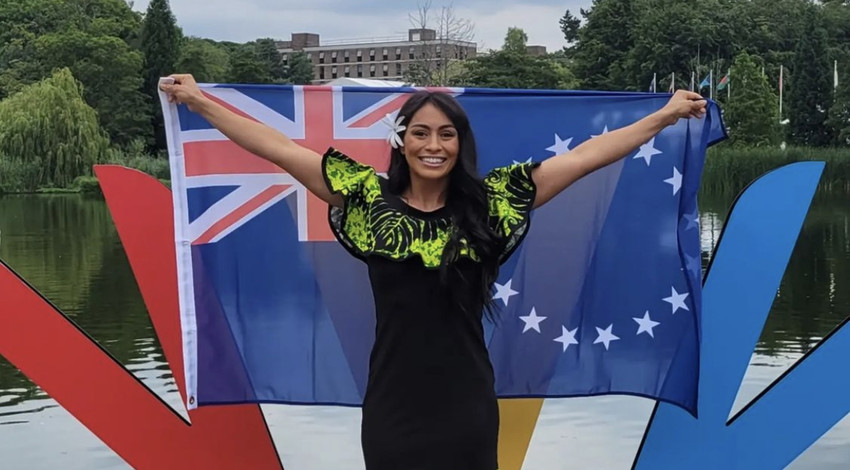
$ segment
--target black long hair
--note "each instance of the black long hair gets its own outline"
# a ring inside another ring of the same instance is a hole
[[[429,103],[435,106],[449,118],[458,133],[459,149],[457,161],[449,176],[446,204],[453,221],[453,229],[443,252],[440,267],[442,279],[451,289],[466,288],[475,289],[474,294],[485,308],[488,317],[492,320],[492,286],[497,277],[501,254],[505,243],[490,227],[486,189],[478,173],[476,144],[468,117],[459,103],[449,94],[433,91],[416,91],[401,108],[398,115],[409,119],[421,108]],[[460,271],[452,268],[459,257],[461,248],[461,239],[465,239],[480,260],[483,270],[479,286],[468,286],[468,282],[453,282],[453,272],[459,276]],[[388,188],[391,193],[401,196],[410,185],[410,168],[401,149],[392,148],[388,173]],[[405,130],[398,135],[403,138]]]

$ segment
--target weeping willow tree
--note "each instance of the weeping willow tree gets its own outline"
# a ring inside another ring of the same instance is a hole
[[[0,102],[0,156],[6,160],[0,168],[7,170],[0,177],[5,186],[9,185],[10,168],[28,168],[32,179],[26,185],[18,184],[19,189],[34,189],[45,186],[68,187],[78,176],[91,175],[93,165],[106,160],[110,140],[99,125],[96,112],[83,100],[81,86],[74,78],[69,69],[63,68],[44,80],[26,87],[16,94]]]

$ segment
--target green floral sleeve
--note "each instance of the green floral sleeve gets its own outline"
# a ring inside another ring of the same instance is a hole
[[[325,181],[330,191],[343,197],[344,204],[342,208],[331,206],[329,210],[329,223],[336,238],[355,256],[363,258],[372,251],[374,244],[374,234],[372,228],[372,206],[380,196],[380,182],[376,173],[372,167],[357,162],[339,151],[332,148],[323,155],[322,168]]]
[[[537,167],[540,163],[523,163],[493,169],[486,175],[484,182],[488,192],[489,215],[493,229],[506,240],[505,250],[503,256],[503,260],[507,259],[524,237],[528,228],[530,215],[536,194],[536,187],[532,177],[532,170]]]

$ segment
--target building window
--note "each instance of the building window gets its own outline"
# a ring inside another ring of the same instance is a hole
[[[344,62],[347,63],[348,63],[350,59],[349,56],[350,55],[348,50],[345,50],[344,53]]]
[[[412,41],[420,41],[420,39],[421,37],[419,32],[415,32],[411,35]]]
[[[389,73],[388,72],[389,66],[386,64],[384,64],[383,67],[383,76],[386,77],[387,77]]]
[[[363,68],[362,64],[358,64],[357,67],[357,77],[362,77],[363,75]]]
[[[324,67],[320,67],[319,70],[319,77],[320,79],[324,79],[325,77],[325,69]]]
[[[337,63],[337,52],[335,51],[333,51],[331,55],[331,59],[332,63]]]
[[[396,63],[396,75],[401,76],[402,74],[402,64],[400,63]]]
[[[357,62],[362,62],[362,52],[361,50],[357,50]]]
[[[370,77],[375,77],[375,73],[376,69],[375,65],[371,65],[370,68]]]
[[[383,59],[384,61],[388,60],[388,50],[389,49],[385,48],[383,50]]]
[[[374,49],[370,49],[370,61],[374,61],[375,57],[375,51]]]
[[[442,52],[441,45],[436,45],[436,57],[439,58],[442,56]]]
[[[347,77],[351,76],[350,75],[350,68],[349,66],[345,66],[344,69],[344,75]]]
[[[338,78],[337,73],[332,73],[332,79],[334,79]]]
[[[408,58],[411,60],[415,58],[415,49],[412,45],[409,49],[409,51]]]
[[[401,48],[396,48],[395,53],[395,60],[401,60]]]

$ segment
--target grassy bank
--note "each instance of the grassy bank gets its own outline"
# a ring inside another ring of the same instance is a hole
[[[40,162],[23,162],[0,158],[0,194],[7,193],[83,193],[100,194],[100,189],[96,177],[92,175],[81,176],[74,179],[73,183],[67,187],[40,186],[36,183],[42,178],[40,174],[42,170]],[[170,177],[169,163],[167,159],[138,155],[129,156],[120,152],[113,152],[106,164],[113,164],[136,169],[148,174],[168,184]]]
[[[788,164],[801,161],[822,161],[826,164],[820,183],[820,190],[830,192],[850,192],[850,148],[807,148],[797,147],[757,149],[749,148],[736,148],[721,143],[709,149],[702,179],[702,191],[709,193],[737,193],[765,173]]]

